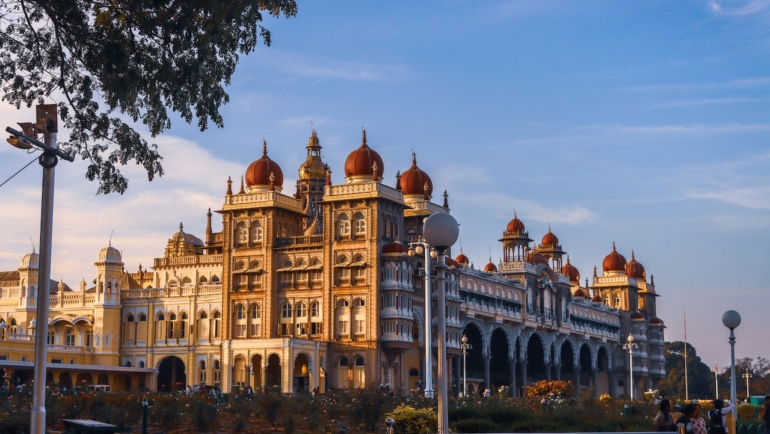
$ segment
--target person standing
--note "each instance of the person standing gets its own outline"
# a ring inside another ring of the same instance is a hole
[[[656,431],[663,431],[665,432],[676,431],[676,427],[674,423],[673,417],[671,414],[671,404],[668,399],[664,399],[660,402],[659,409],[660,410],[654,419],[654,424]]]
[[[764,403],[761,410],[760,419],[763,420],[765,429],[765,434],[770,434],[770,395],[766,395],[764,399]]]
[[[693,430],[694,434],[707,434],[707,430],[705,420],[701,416],[702,409],[701,406],[697,400],[693,400],[693,404],[695,408],[695,412],[691,420],[693,426]]]
[[[692,421],[696,410],[694,404],[687,404],[682,410],[682,415],[677,419],[676,424],[677,426],[684,425],[686,434],[694,434],[694,427]]]

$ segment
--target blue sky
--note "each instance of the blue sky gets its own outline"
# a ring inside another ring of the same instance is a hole
[[[448,190],[451,210],[461,223],[462,249],[477,266],[501,257],[500,236],[515,210],[538,242],[550,226],[585,279],[617,242],[618,250],[630,259],[631,249],[654,277],[659,293],[659,316],[667,322],[667,340],[682,340],[684,310],[688,318],[688,338],[708,365],[729,361],[728,333],[719,320],[726,309],[737,309],[745,320],[737,330],[737,357],[770,357],[766,336],[770,286],[768,282],[770,221],[770,0],[649,2],[457,1],[441,2],[338,2],[300,1],[297,18],[265,21],[273,34],[273,46],[243,57],[229,89],[231,103],[223,109],[226,127],[201,133],[178,118],[169,132],[156,140],[165,156],[166,176],[149,184],[134,167],[127,168],[131,184],[125,196],[93,196],[96,186],[83,180],[84,163],[58,166],[54,272],[75,287],[80,278],[93,279],[92,262],[114,229],[113,244],[121,248],[129,271],[162,255],[165,243],[183,220],[189,233],[203,234],[206,209],[220,207],[228,174],[236,180],[261,152],[261,139],[267,139],[270,156],[282,166],[289,192],[303,158],[312,118],[336,183],[343,182],[343,160],[360,142],[360,127],[366,127],[369,144],[384,157],[386,182],[393,186],[396,171],[408,169],[413,149],[420,167],[432,176],[436,191]],[[38,242],[39,168],[32,166],[0,190],[0,219],[8,230],[0,246],[0,269],[15,269],[21,255],[29,250],[29,236]],[[0,175],[4,180],[30,159],[11,148],[1,147]],[[3,126],[31,116],[6,106],[0,107]]]

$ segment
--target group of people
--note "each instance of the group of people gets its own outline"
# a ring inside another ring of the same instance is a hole
[[[669,400],[665,399],[660,402],[659,411],[654,420],[655,430],[664,432],[677,431],[680,426],[684,429],[685,434],[707,434],[709,426],[711,429],[710,434],[727,434],[726,419],[726,415],[735,410],[735,405],[729,401],[725,401],[718,399],[713,401],[714,410],[708,411],[709,423],[708,428],[705,421],[701,416],[702,410],[700,403],[696,400],[682,408],[682,414],[675,422],[671,412],[672,406]],[[770,434],[770,396],[766,396],[764,402],[759,419],[763,420],[765,428],[765,434]]]

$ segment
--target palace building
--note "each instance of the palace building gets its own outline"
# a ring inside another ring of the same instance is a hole
[[[236,186],[229,179],[223,202],[217,211],[208,210],[206,230],[201,238],[185,232],[182,223],[148,270],[125,271],[120,251],[111,245],[98,252],[92,283],[81,282],[76,290],[61,282],[51,282],[48,326],[48,381],[63,387],[108,383],[113,390],[137,389],[166,390],[203,383],[228,391],[245,387],[279,387],[285,393],[386,385],[401,394],[420,386],[430,373],[424,372],[425,307],[446,309],[450,389],[458,392],[463,380],[461,337],[466,335],[471,346],[466,355],[468,392],[487,387],[510,386],[513,395],[521,394],[524,387],[542,379],[572,380],[581,390],[618,395],[629,394],[629,354],[622,347],[630,333],[637,343],[633,363],[635,393],[654,388],[665,375],[663,323],[656,315],[657,294],[653,280],[632,253],[629,261],[614,248],[603,260],[602,271],[583,281],[551,229],[536,244],[516,214],[501,233],[502,260],[476,268],[461,250],[455,258],[447,257],[446,306],[437,306],[435,281],[432,300],[425,300],[423,256],[408,256],[409,243],[420,239],[423,219],[433,213],[450,213],[446,190],[435,203],[433,182],[412,154],[411,166],[396,176],[394,187],[383,182],[384,161],[368,144],[364,130],[360,146],[349,154],[344,165],[345,183],[333,184],[331,167],[322,161],[320,140],[313,130],[293,193],[288,193],[281,166],[268,156],[267,143]],[[43,325],[35,317],[39,257],[34,252],[25,256],[17,270],[0,272],[0,363],[8,382],[29,382],[33,375],[35,328]]]

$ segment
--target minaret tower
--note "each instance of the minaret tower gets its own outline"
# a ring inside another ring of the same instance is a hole
[[[316,203],[322,200],[324,192],[324,187],[326,183],[326,174],[328,167],[321,159],[321,146],[315,129],[313,129],[307,145],[307,155],[306,159],[299,168],[299,176],[297,182],[297,197],[302,200],[303,207],[308,217],[307,221],[308,227],[316,218],[322,219],[323,214],[318,212]],[[322,221],[317,221],[318,227],[323,227]]]

